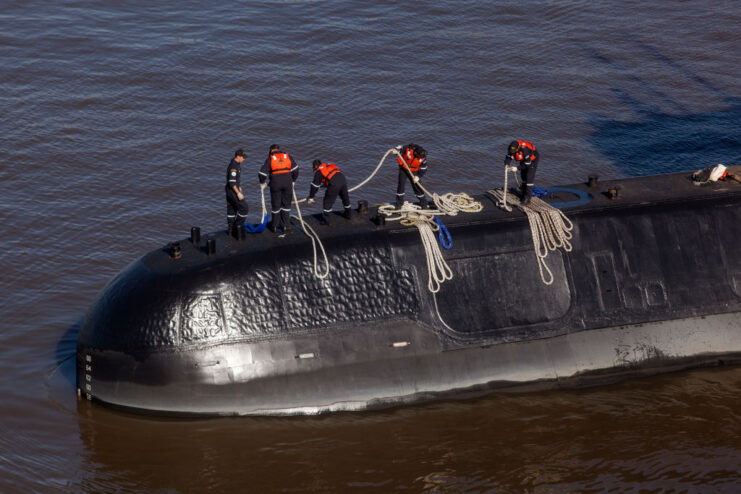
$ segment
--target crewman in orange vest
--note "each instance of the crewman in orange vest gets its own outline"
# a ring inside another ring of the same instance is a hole
[[[326,186],[326,190],[323,201],[323,212],[320,222],[325,225],[329,225],[329,215],[338,195],[339,195],[342,201],[344,209],[343,217],[351,219],[351,208],[346,180],[344,175],[335,164],[325,163],[318,159],[315,159],[312,164],[315,172],[308,198],[308,204],[315,203],[314,196],[322,185]]]
[[[427,170],[426,151],[421,146],[411,143],[404,147],[398,146],[397,148],[402,156],[397,158],[399,165],[398,184],[396,198],[396,207],[399,208],[404,204],[404,195],[406,178],[410,181],[414,192],[419,202],[420,207],[427,208],[427,201],[424,193],[417,183]],[[409,171],[404,165],[404,161],[409,168]]]
[[[281,150],[279,145],[273,143],[270,147],[269,154],[259,172],[259,179],[262,190],[266,187],[265,182],[269,178],[271,201],[272,224],[270,228],[273,233],[279,233],[283,237],[290,229],[290,210],[292,197],[293,183],[298,178],[299,168],[293,158]]]
[[[534,145],[530,142],[519,140],[513,140],[509,145],[504,161],[505,166],[509,166],[512,160],[519,162],[519,168],[521,175],[522,182],[521,187],[521,204],[526,205],[531,201],[535,175],[539,158],[539,154]]]

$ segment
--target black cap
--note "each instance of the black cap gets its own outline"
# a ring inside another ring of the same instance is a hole
[[[312,163],[313,167],[316,168],[321,165],[321,160],[317,159],[315,159]]]
[[[246,158],[247,156],[243,149],[241,148],[239,148],[239,149],[235,151],[235,153],[234,157],[241,157]]]

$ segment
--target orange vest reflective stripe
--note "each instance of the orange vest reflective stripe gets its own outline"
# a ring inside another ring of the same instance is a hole
[[[278,152],[271,155],[271,173],[274,175],[282,174],[290,172],[292,167],[290,158],[288,154],[282,152]]]
[[[536,148],[533,144],[526,141],[522,141],[518,140],[518,144],[521,150],[523,148],[531,150],[532,152],[531,154],[536,152]],[[513,155],[514,161],[524,161],[524,154],[519,150]]]
[[[322,163],[317,169],[322,175],[322,181],[328,188],[329,183],[333,176],[340,172],[339,168],[336,165],[328,163]]]
[[[402,150],[403,161],[401,157],[397,157],[397,160],[401,168],[405,168],[403,162],[405,160],[411,171],[416,173],[420,169],[421,162],[418,158],[414,157],[414,150],[408,146]]]

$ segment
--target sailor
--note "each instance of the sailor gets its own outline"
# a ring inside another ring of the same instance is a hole
[[[292,196],[293,184],[298,177],[299,168],[293,158],[281,150],[277,143],[270,146],[269,154],[259,172],[259,180],[262,191],[266,186],[265,182],[269,178],[271,201],[272,224],[270,228],[273,233],[280,233],[283,237],[290,229],[290,209]]]
[[[323,225],[328,225],[333,205],[338,195],[340,196],[344,209],[343,216],[347,219],[351,219],[351,208],[346,180],[344,175],[335,164],[327,163],[323,163],[320,159],[315,159],[312,164],[315,171],[308,198],[308,204],[313,204],[315,201],[314,196],[322,185],[326,186],[326,190],[323,201],[323,212],[320,221]]]
[[[504,161],[505,166],[509,166],[512,160],[519,162],[519,168],[521,175],[522,182],[521,187],[521,204],[526,205],[531,201],[535,175],[539,158],[539,155],[534,145],[530,142],[519,140],[513,140],[509,145]]]
[[[246,217],[248,213],[248,206],[241,188],[241,165],[247,155],[241,148],[235,151],[234,157],[230,162],[227,168],[226,184],[225,187],[227,207],[227,218],[228,228],[230,232],[243,228]]]
[[[407,177],[411,183],[413,190],[421,208],[427,208],[427,201],[424,193],[418,184],[419,180],[427,171],[426,152],[421,146],[411,143],[406,146],[396,146],[402,156],[397,158],[400,167],[398,177],[398,182],[396,198],[396,209],[401,208],[404,202],[405,184]],[[405,161],[409,171],[404,165]]]

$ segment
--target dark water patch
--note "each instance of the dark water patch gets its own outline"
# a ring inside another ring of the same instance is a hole
[[[737,103],[730,107],[719,111],[697,114],[670,115],[661,113],[645,113],[645,119],[631,122],[622,122],[593,118],[592,123],[596,131],[590,138],[591,143],[630,175],[645,175],[647,171],[654,173],[668,173],[688,169],[699,169],[719,163],[731,165],[741,162],[741,104]],[[635,106],[637,103],[625,102]]]

